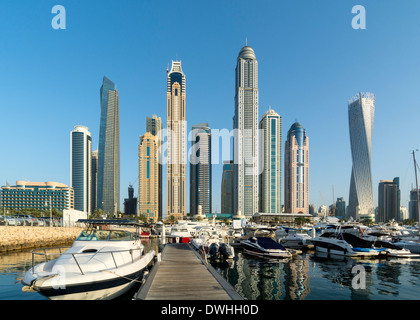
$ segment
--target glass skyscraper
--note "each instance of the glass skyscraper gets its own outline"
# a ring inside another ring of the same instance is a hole
[[[100,91],[100,100],[101,110],[98,155],[98,169],[97,192],[97,208],[104,210],[107,213],[115,214],[120,207],[120,148],[119,125],[119,95],[114,83],[105,76]]]
[[[288,131],[287,139],[285,143],[285,213],[309,213],[309,139],[304,128],[299,122],[295,122]]]
[[[192,127],[192,145],[190,159],[190,214],[194,215],[198,214],[198,206],[201,205],[202,209],[202,214],[207,214],[212,213],[212,176],[211,153],[211,130],[208,125],[208,123],[201,123]]]
[[[246,45],[239,52],[237,59],[235,78],[235,111],[233,120],[234,138],[233,150],[234,164],[234,215],[240,214],[250,218],[259,208],[258,195],[258,168],[258,122],[259,118],[258,111],[258,63],[253,49]]]
[[[92,144],[91,135],[88,128],[84,126],[74,126],[74,130],[70,134],[71,141],[70,142],[70,161],[71,165],[70,172],[70,185],[74,190],[74,209],[85,212],[90,214],[92,209],[91,201],[92,197],[91,186],[92,186],[91,177],[92,179],[91,170],[91,166]]]
[[[262,172],[260,176],[260,212],[267,213],[282,213],[281,200],[281,196],[282,172],[281,168],[282,162],[282,119],[278,113],[271,109],[270,108],[263,116],[258,127],[263,131],[263,147]]]
[[[229,161],[225,161],[223,164],[222,187],[221,185],[221,213],[226,214],[233,214],[233,161],[231,160]]]
[[[361,217],[375,218],[375,214],[372,179],[371,166],[371,149],[375,104],[375,96],[371,93],[359,93],[351,99],[348,103],[349,129],[352,159],[352,168],[348,210],[346,216],[347,218],[351,217],[358,219]]]

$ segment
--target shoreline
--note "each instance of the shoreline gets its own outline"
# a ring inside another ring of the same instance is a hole
[[[18,226],[0,226],[0,253],[19,251],[44,247],[52,247],[66,245],[73,242],[84,228],[78,227],[58,227]]]

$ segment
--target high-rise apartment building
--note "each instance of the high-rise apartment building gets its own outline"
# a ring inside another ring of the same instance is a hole
[[[238,55],[235,74],[235,111],[233,120],[234,138],[233,150],[234,164],[234,215],[238,214],[250,217],[258,211],[259,204],[258,197],[259,188],[258,183],[259,166],[258,161],[258,122],[259,118],[258,109],[258,62],[253,49],[246,45],[240,51]]]
[[[182,219],[185,214],[185,181],[186,145],[187,141],[186,136],[186,79],[181,67],[181,61],[172,61],[171,71],[167,70],[167,217],[173,216],[176,219]]]
[[[285,143],[285,186],[285,213],[309,213],[309,139],[304,128],[300,123],[296,122],[291,127],[288,132],[287,139]]]
[[[349,129],[352,159],[352,168],[348,209],[346,214],[347,218],[351,217],[358,219],[363,217],[374,218],[375,214],[372,179],[371,164],[371,149],[375,104],[375,96],[370,93],[359,93],[351,99],[348,103]]]
[[[399,178],[397,177],[392,180],[381,180],[378,187],[378,215],[376,221],[381,222],[387,222],[392,219],[396,221],[400,221],[400,199]]]
[[[190,160],[190,215],[198,215],[198,206],[201,205],[201,214],[207,214],[212,213],[212,175],[211,152],[211,130],[208,125],[208,123],[200,123],[192,127],[191,136],[192,142]]]
[[[119,122],[119,94],[113,82],[104,76],[100,92],[100,102],[101,108],[100,125],[98,155],[98,169],[97,192],[97,207],[103,210],[107,213],[116,214],[120,207],[120,145]]]
[[[98,150],[94,150],[96,151],[92,151],[91,160],[91,213],[93,213],[97,207],[97,185],[98,165]]]
[[[233,160],[223,162],[223,170],[221,190],[221,213],[226,214],[234,214],[233,209]]]
[[[267,213],[282,213],[281,200],[281,196],[282,172],[281,168],[282,164],[282,119],[280,115],[270,108],[263,116],[258,127],[263,131],[263,137],[262,141],[263,145],[262,167],[260,177],[260,192],[259,196],[260,200],[260,212]]]
[[[162,152],[160,148],[162,144],[162,122],[161,118],[156,116],[157,115],[152,115],[152,118],[146,117],[146,131],[157,137],[156,142],[158,146],[158,176],[159,174],[158,180],[159,184],[158,191],[158,214],[160,220],[162,217],[163,204],[162,199],[162,183],[163,179],[162,172]]]
[[[149,220],[158,221],[159,217],[159,185],[158,148],[157,137],[148,132],[147,132],[142,136],[140,136],[139,152],[139,194],[138,199],[139,209],[138,214],[144,214]]]
[[[70,185],[74,191],[74,209],[90,214],[92,209],[92,193],[91,189],[92,185],[91,180],[92,177],[91,172],[91,166],[92,144],[91,134],[87,127],[78,125],[74,127],[70,134]]]

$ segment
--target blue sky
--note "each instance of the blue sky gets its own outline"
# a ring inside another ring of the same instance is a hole
[[[4,1],[0,14],[0,90],[1,98],[0,185],[13,184],[17,180],[70,182],[69,146],[71,129],[78,124],[89,127],[95,148],[98,142],[100,109],[99,91],[104,74],[116,83],[120,96],[121,158],[121,204],[128,194],[127,189],[130,182],[137,189],[139,135],[145,134],[145,117],[157,114],[166,124],[166,67],[175,59],[181,60],[187,83],[187,99],[186,103],[188,128],[197,123],[206,122],[213,128],[231,130],[234,110],[234,73],[237,55],[247,38],[259,61],[259,110],[260,118],[270,106],[283,117],[283,141],[291,125],[297,120],[304,126],[310,141],[310,202],[318,206],[331,203],[333,198],[342,197],[348,202],[351,167],[351,159],[347,112],[347,101],[360,91],[376,94],[376,105],[372,145],[373,184],[376,204],[379,180],[400,177],[402,204],[407,206],[409,189],[415,184],[413,163],[410,151],[420,147],[419,106],[420,62],[420,2],[416,0],[350,0],[250,1],[246,0],[202,1],[191,0],[115,1],[24,0],[20,1]],[[367,30],[354,30],[351,26],[353,5],[365,5]],[[52,7],[58,4],[66,8],[66,30],[55,30],[51,27]],[[213,166],[213,209],[220,211],[220,192],[222,164]],[[187,207],[189,207],[189,184],[187,184]]]

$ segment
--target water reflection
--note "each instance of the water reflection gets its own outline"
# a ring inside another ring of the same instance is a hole
[[[231,261],[220,263],[212,263],[213,267],[245,298],[249,300],[390,300],[418,300],[420,296],[420,260],[396,259],[357,259],[339,256],[327,256],[309,252],[301,254],[291,259],[276,260],[256,258],[245,254],[242,250],[236,250],[235,258]],[[32,259],[31,251],[25,252],[0,254],[0,300],[12,299],[17,300],[44,300],[43,296],[37,293],[23,293],[20,281],[24,274],[31,267]],[[353,268],[357,266],[362,266],[365,273],[365,289],[355,288],[353,282],[355,275]],[[158,239],[142,240],[146,252],[152,249],[156,252],[161,252],[161,245]],[[131,300],[134,292],[129,292],[123,299]]]

